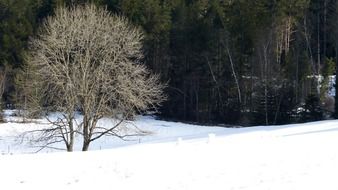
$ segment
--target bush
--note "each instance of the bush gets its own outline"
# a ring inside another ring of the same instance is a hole
[[[305,105],[300,114],[301,114],[301,122],[305,122],[318,121],[323,119],[324,117],[324,112],[320,102],[320,100],[318,96],[311,94],[306,99]]]

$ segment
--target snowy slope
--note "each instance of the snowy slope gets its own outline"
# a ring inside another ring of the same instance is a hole
[[[221,190],[247,190],[286,190],[317,189],[334,190],[338,189],[338,121],[325,121],[306,124],[238,129],[229,129],[188,125],[180,123],[157,121],[151,118],[142,117],[135,122],[141,128],[154,131],[154,134],[135,142],[123,142],[119,140],[108,141],[108,138],[101,141],[107,144],[101,146],[107,149],[99,151],[100,145],[95,143],[91,151],[84,153],[80,152],[70,153],[60,152],[56,153],[24,154],[4,155],[0,156],[0,181],[1,189],[89,189],[93,188],[102,190],[109,189],[129,190],[142,189],[157,190],[166,189],[181,190],[185,189],[194,190],[204,189]],[[1,145],[4,141],[11,143],[10,134],[14,131],[20,131],[32,124],[24,124],[11,123],[0,125]],[[20,145],[12,149],[15,153],[26,152],[26,147]],[[182,137],[182,141],[178,142],[177,137]]]
[[[140,129],[149,133],[147,136],[139,136],[127,138],[126,141],[116,138],[108,137],[100,139],[91,143],[90,150],[94,150],[109,149],[122,146],[149,143],[155,143],[175,141],[179,138],[188,139],[193,139],[207,137],[209,133],[221,133],[229,131],[219,127],[211,127],[192,125],[174,122],[168,122],[156,120],[152,117],[139,116],[136,121],[131,124],[126,125],[124,130],[131,131],[135,130],[135,126]],[[32,123],[21,123],[22,119],[20,118],[9,116],[13,111],[6,110],[6,116],[7,123],[0,124],[0,154],[33,153],[40,149],[32,147],[28,142],[19,143],[22,139],[17,137],[24,131],[30,131],[48,126],[46,123],[49,123],[44,119],[38,120]],[[112,125],[112,120],[108,119],[103,119],[99,122],[99,126]],[[81,150],[81,139],[78,139],[75,144],[75,150]],[[55,152],[60,150],[47,149],[40,152]],[[61,143],[54,146],[60,148],[64,148],[64,145]]]

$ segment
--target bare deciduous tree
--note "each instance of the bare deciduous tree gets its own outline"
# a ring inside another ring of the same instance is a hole
[[[31,50],[28,62],[36,66],[36,73],[44,84],[41,92],[45,92],[46,103],[51,110],[63,113],[56,120],[50,121],[54,127],[44,131],[43,139],[47,138],[50,143],[57,142],[61,139],[66,145],[68,151],[73,151],[74,135],[79,134],[83,136],[83,151],[87,151],[90,143],[105,135],[119,136],[119,127],[129,117],[150,109],[156,109],[164,99],[163,91],[164,85],[160,84],[158,76],[151,74],[141,62],[143,56],[142,49],[142,43],[143,35],[139,28],[132,26],[125,17],[110,14],[107,10],[90,5],[68,8],[61,7],[56,11],[55,16],[47,18],[38,36],[31,41]],[[98,121],[104,117],[111,117],[117,122],[109,127],[99,126]],[[79,111],[84,115],[80,122],[75,120],[75,111]]]
[[[42,82],[35,73],[36,68],[31,64],[23,64],[16,74],[14,79],[15,85],[15,97],[16,107],[19,111],[18,114],[24,119],[21,121],[25,122],[29,118],[33,118],[35,119],[42,116],[42,111],[41,107],[43,98],[43,93],[41,93],[41,88]]]

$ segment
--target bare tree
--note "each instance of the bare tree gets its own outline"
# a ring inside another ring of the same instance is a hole
[[[125,122],[129,117],[150,109],[156,109],[165,98],[163,91],[164,85],[160,84],[158,76],[151,74],[141,62],[143,57],[142,48],[143,35],[140,29],[131,25],[126,18],[110,14],[106,9],[98,8],[93,5],[85,5],[77,7],[67,8],[62,7],[58,9],[53,17],[49,17],[43,25],[38,36],[31,41],[31,49],[29,63],[37,67],[36,73],[44,83],[42,90],[45,94],[46,104],[49,110],[60,112],[58,119],[50,120],[54,127],[42,131],[51,143],[61,140],[65,143],[68,151],[73,151],[74,134],[83,135],[83,151],[87,151],[91,142],[107,135],[123,137],[119,132],[119,126]],[[111,117],[117,122],[109,127],[99,126],[98,121],[104,117]],[[79,121],[75,120],[75,111],[80,111],[84,117]]]
[[[35,75],[36,68],[34,68],[32,64],[23,64],[21,68],[16,73],[14,80],[15,84],[15,98],[16,106],[19,110],[18,114],[23,117],[23,122],[25,122],[29,119],[34,119],[38,118],[42,116],[42,107],[41,109],[43,98],[43,93],[41,93],[41,89],[42,81],[38,77],[40,76]]]

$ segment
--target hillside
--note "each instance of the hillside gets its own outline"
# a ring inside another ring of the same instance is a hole
[[[184,189],[194,190],[199,189],[230,189],[237,190],[241,189],[260,190],[271,189],[278,190],[321,189],[332,190],[338,188],[336,177],[338,173],[338,151],[336,147],[338,143],[338,121],[326,121],[304,124],[280,126],[242,128],[234,128],[230,129],[215,127],[197,126],[171,122],[159,121],[149,117],[141,117],[133,123],[141,129],[151,131],[152,135],[141,137],[127,142],[117,139],[110,140],[106,138],[92,146],[91,152],[83,152],[68,153],[52,150],[44,150],[44,153],[32,154],[21,154],[34,151],[26,145],[15,145],[13,140],[18,131],[36,127],[38,124],[28,124],[8,123],[0,125],[0,144],[1,149],[0,164],[1,172],[0,176],[2,189],[79,189],[83,188],[108,189],[173,189],[177,190]]]

